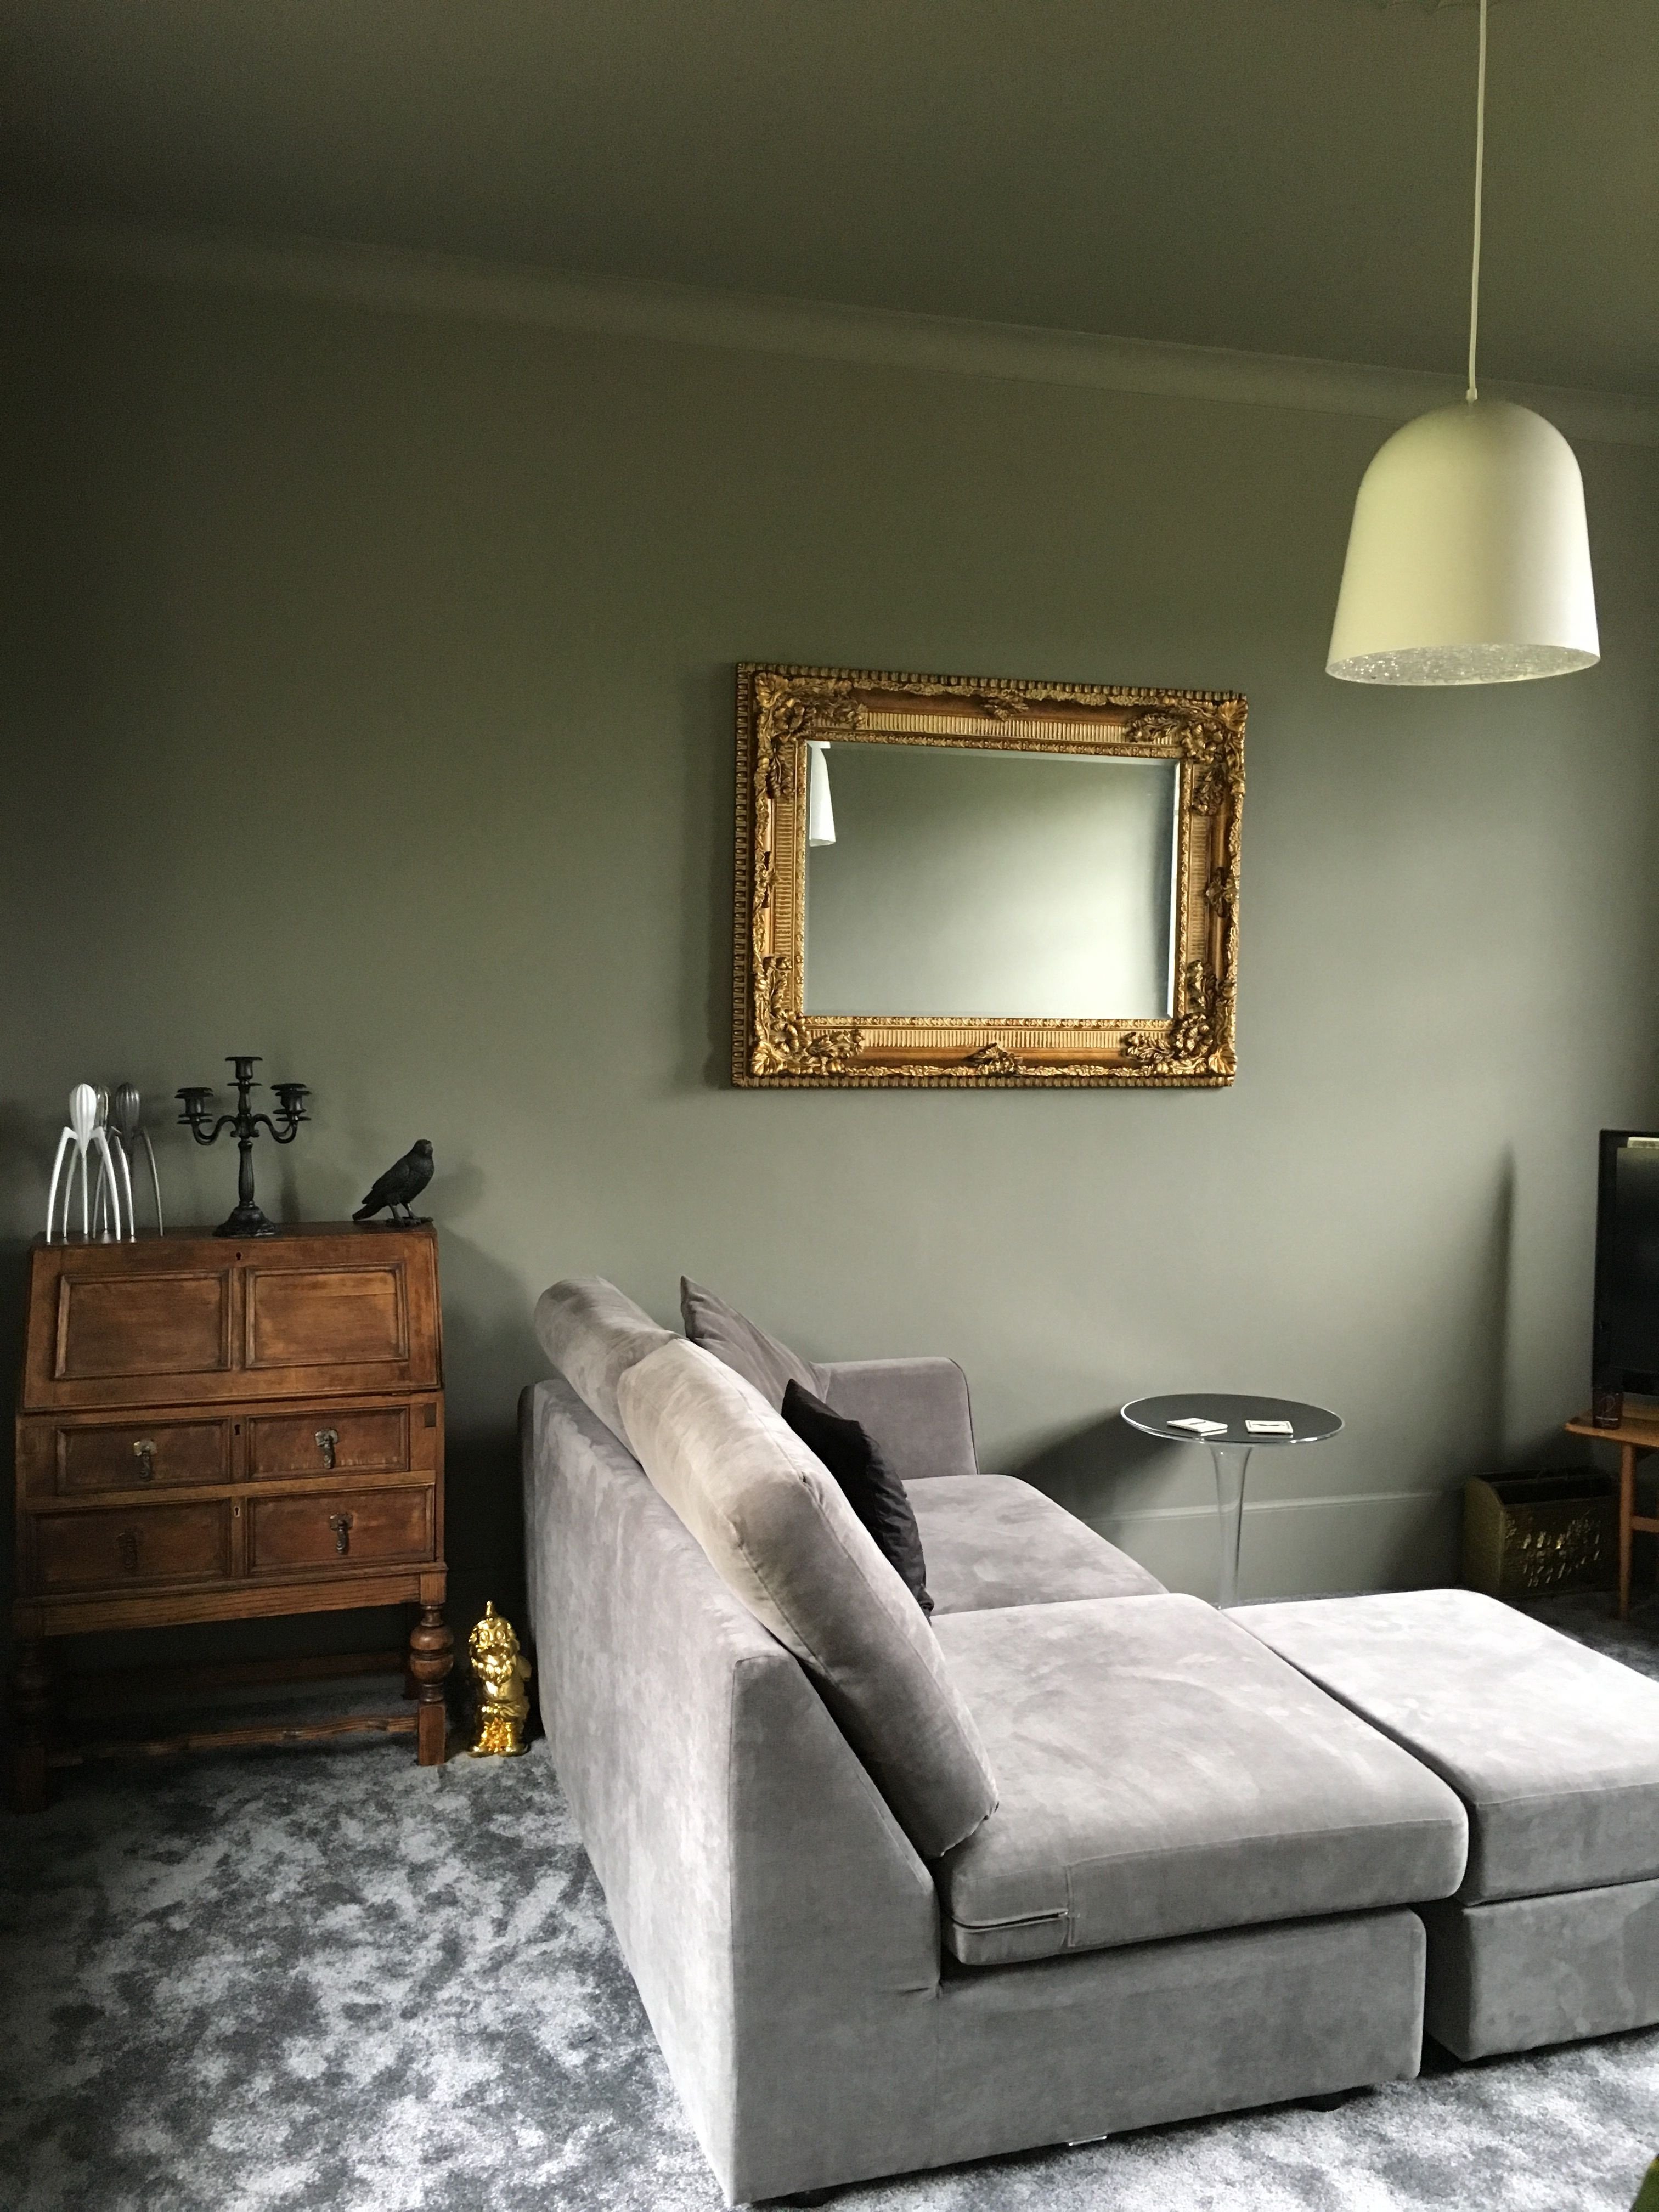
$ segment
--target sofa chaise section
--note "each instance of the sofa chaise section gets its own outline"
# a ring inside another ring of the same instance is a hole
[[[752,2200],[1414,2075],[1425,2017],[1450,2049],[1469,2057],[1659,2021],[1659,1687],[1485,1600],[1459,1591],[1250,1607],[1228,1616],[1175,1595],[1029,1486],[976,1470],[964,1378],[951,1361],[862,1362],[811,1370],[820,1395],[867,1426],[907,1486],[939,1602],[924,1647],[995,1786],[937,1853],[853,1714],[822,1646],[806,1644],[738,1574],[702,1509],[720,1494],[744,1440],[718,1420],[701,1426],[714,1490],[680,1492],[681,1428],[641,1437],[659,1493],[624,1439],[642,1364],[694,1370],[665,1332],[607,1283],[556,1285],[538,1308],[538,1328],[560,1373],[521,1405],[528,1576],[543,1711],[561,1779],[672,2077],[728,2198]],[[833,1498],[817,1510],[875,1580],[868,1594],[910,1648],[921,1634],[897,1577]],[[748,1382],[710,1395],[787,1447],[773,1404]],[[815,1497],[827,1470],[785,1455]]]
[[[963,1966],[942,1942],[939,1867],[921,1858],[806,1672],[726,1583],[618,1434],[617,1390],[665,1334],[608,1285],[586,1285],[542,1310],[569,1370],[527,1393],[522,1412],[529,1577],[542,1708],[562,1787],[608,1901],[619,1942],[689,2114],[729,2199],[746,2201],[1413,2075],[1420,2045],[1424,1936],[1416,1914],[1400,1905],[1139,1942],[993,1967]],[[948,1451],[906,1474],[912,1498],[938,1497],[938,1554],[963,1606],[939,1620],[947,1666],[953,1634],[970,1644],[1017,1592],[1029,1613],[1134,1611],[1167,1601],[1133,1564],[1028,1486],[952,1464]],[[996,1583],[990,1555],[1012,1528],[1026,1555],[1021,1572]],[[949,1363],[928,1362],[918,1393],[960,1392],[965,1430],[965,1387]],[[877,1419],[879,1396],[861,1376],[863,1410]]]
[[[1372,1911],[1142,1944],[992,1970],[962,1967],[944,1951],[937,1885],[795,1660],[744,1609],[619,1440],[559,1376],[533,1388],[524,1412],[526,1508],[541,1706],[561,1784],[605,1896],[618,1941],[686,2109],[729,2202],[745,2202],[1224,2110],[1338,2091],[1415,2073],[1421,2035],[1422,1924],[1409,1910]]]
[[[939,1863],[948,1947],[965,1965],[988,1966],[1231,1928],[1437,1899],[1457,1889],[1467,1851],[1464,1809],[1447,1785],[1200,1600],[1169,1594],[963,1613],[935,1622],[951,1674],[982,1735],[1000,1792],[997,1809]]]

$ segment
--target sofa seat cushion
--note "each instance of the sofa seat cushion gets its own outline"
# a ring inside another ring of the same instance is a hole
[[[1443,1783],[1212,1607],[1189,1596],[1165,1595],[1038,1605],[936,1616],[935,1627],[952,1677],[983,1735],[1000,1790],[998,1809],[937,1869],[948,1948],[964,1965],[989,1966],[1226,1928],[1436,1899],[1455,1892],[1463,1870],[1467,1831],[1462,1804]]]
[[[979,1734],[948,1672],[928,1620],[827,1470],[752,1386],[708,1351],[675,1340],[626,1371],[617,1387],[627,1439],[651,1483],[685,1524],[724,1583],[800,1662],[922,1858],[935,1858],[981,1823],[997,1802],[996,1786]]]
[[[1408,1749],[1455,1790],[1468,1810],[1471,1851],[1461,1896],[1467,1901],[1510,1899],[1659,1878],[1659,1684],[1486,1596],[1460,1589],[1437,1589],[1245,1607],[1235,1617],[1256,1637]]]
[[[989,1474],[930,1478],[905,1485],[916,1520],[935,1608],[940,1613],[1082,1599],[1165,1594],[1157,1578],[1031,1485],[1013,1477]]]

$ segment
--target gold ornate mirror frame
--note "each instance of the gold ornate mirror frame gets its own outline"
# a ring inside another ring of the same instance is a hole
[[[1234,1079],[1240,833],[1247,701],[1238,694],[1158,690],[744,664],[738,668],[736,930],[733,1076],[738,1085],[786,1087],[1225,1086]],[[808,742],[817,738],[1093,755],[1180,763],[1175,894],[1174,1013],[1163,1019],[1049,1019],[812,1015],[804,1010]]]

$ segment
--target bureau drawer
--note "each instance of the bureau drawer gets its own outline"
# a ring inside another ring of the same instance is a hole
[[[130,1423],[106,1427],[58,1427],[53,1433],[53,1490],[58,1496],[173,1485],[214,1485],[228,1481],[232,1475],[230,1424],[223,1419],[201,1422]]]
[[[330,1471],[403,1473],[410,1470],[410,1415],[406,1406],[352,1411],[323,1411],[295,1415],[259,1415],[248,1418],[247,1474],[250,1479],[315,1474]]]
[[[35,1583],[40,1595],[91,1589],[125,1589],[165,1583],[221,1580],[229,1576],[231,1510],[228,1500],[184,1504],[160,1504],[33,1516]]]
[[[435,1547],[434,1492],[429,1486],[401,1486],[381,1490],[362,1489],[253,1499],[249,1505],[249,1571],[257,1575],[337,1568],[345,1572],[364,1565],[432,1559]]]

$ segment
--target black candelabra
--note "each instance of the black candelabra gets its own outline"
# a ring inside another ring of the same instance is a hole
[[[238,1095],[237,1110],[212,1120],[210,1103],[217,1094],[207,1085],[180,1088],[176,1096],[183,1108],[180,1123],[190,1127],[198,1144],[210,1146],[228,1129],[234,1134],[240,1149],[237,1206],[214,1234],[221,1237],[274,1236],[276,1228],[255,1201],[252,1152],[253,1139],[262,1127],[279,1144],[291,1143],[307,1117],[304,1105],[308,1086],[291,1082],[270,1085],[277,1102],[276,1117],[251,1109],[250,1094],[259,1086],[251,1073],[260,1055],[228,1055]]]

